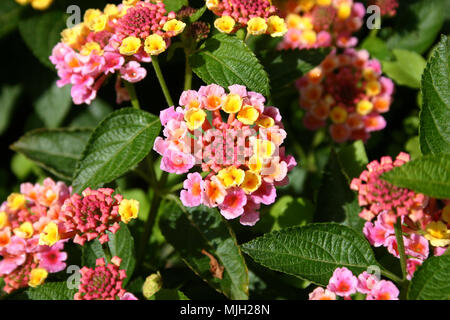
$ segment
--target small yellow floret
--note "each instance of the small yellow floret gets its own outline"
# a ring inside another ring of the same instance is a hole
[[[342,3],[344,4],[339,5],[337,15],[340,20],[344,20],[348,18],[351,14],[351,5],[346,3]]]
[[[261,185],[261,176],[258,174],[254,172],[250,171],[246,171],[244,180],[241,185],[240,187],[248,194],[249,194],[257,190]]]
[[[88,42],[81,48],[80,53],[85,56],[89,56],[90,54],[94,52],[100,55],[104,54],[103,53],[103,51],[98,43],[94,42]]]
[[[275,125],[275,122],[273,118],[269,116],[262,115],[256,122],[256,124],[264,128],[269,128]]]
[[[136,54],[139,50],[141,46],[141,40],[138,38],[133,36],[129,36],[131,37],[128,37],[123,40],[119,50],[121,54],[130,56]]]
[[[12,193],[7,199],[8,208],[14,211],[16,210],[23,209],[25,206],[26,200],[24,195],[17,193]]]
[[[223,16],[215,20],[214,25],[220,32],[226,33],[228,34],[232,32],[234,28],[235,24],[235,20],[232,17],[228,16]]]
[[[2,211],[0,213],[0,229],[2,229],[8,225],[9,223],[8,214],[6,212]]]
[[[244,180],[245,175],[245,171],[241,169],[239,169],[233,166],[223,169],[218,172],[217,176],[220,180],[226,189],[227,188],[228,188],[241,185]]]
[[[249,160],[248,164],[249,170],[254,172],[257,173],[261,171],[263,166],[263,162],[262,159],[256,156],[252,156]]]
[[[287,32],[288,31],[287,26],[283,18],[281,18],[278,16],[270,16],[268,19],[268,33],[273,37],[280,37],[284,36]]]
[[[381,86],[379,82],[375,80],[371,80],[373,81],[369,81],[366,86],[366,94],[369,96],[375,96],[381,93]]]
[[[317,39],[317,35],[315,31],[311,30],[304,30],[301,35],[301,42],[307,45],[312,45],[316,43]]]
[[[330,6],[332,1],[333,0],[316,0],[317,5],[322,6]]]
[[[110,18],[114,18],[118,17],[119,13],[119,10],[117,6],[113,4],[107,4],[104,8],[103,12],[104,12],[105,16],[106,15]]]
[[[298,6],[301,11],[307,12],[311,10],[314,6],[316,1],[314,0],[299,0],[298,2]]]
[[[438,247],[444,247],[449,245],[450,243],[450,231],[444,223],[440,221],[437,222],[433,221],[426,226],[426,230],[425,238],[430,241],[431,245]]]
[[[17,3],[21,5],[26,5],[30,3],[32,1],[30,0],[15,0],[16,2]]]
[[[121,221],[127,224],[128,223],[133,219],[135,219],[138,217],[139,209],[139,205],[140,207],[139,201],[133,199],[127,200],[129,199],[123,199],[120,204],[119,207],[119,214],[121,217]]]
[[[152,34],[146,38],[144,46],[144,50],[149,54],[154,56],[158,55],[166,50],[167,45],[162,36],[161,36],[157,34]]]
[[[244,124],[247,125],[253,125],[258,118],[259,116],[259,111],[255,108],[254,107],[249,105],[245,105],[239,112],[237,116],[238,120]]]
[[[133,6],[140,0],[123,0],[122,2],[124,6]]]
[[[235,94],[229,94],[225,99],[222,108],[223,111],[230,114],[238,112],[241,110],[243,104],[243,100],[242,99],[239,95]]]
[[[191,108],[187,110],[186,111],[184,117],[185,120],[190,131],[191,130],[195,130],[201,127],[205,121],[207,116],[204,110],[197,108]]]
[[[254,144],[253,147],[254,155],[259,158],[263,158],[266,159],[272,157],[275,151],[276,147],[274,143],[268,140],[266,140],[256,139]]]
[[[211,10],[217,8],[219,4],[219,0],[206,0],[206,5],[209,10]]]
[[[60,237],[57,224],[53,222],[51,222],[47,224],[43,230],[44,231],[40,234],[39,245],[44,245],[51,246],[53,245],[60,240]]]
[[[346,109],[344,107],[338,106],[337,106],[330,111],[330,119],[331,119],[333,123],[338,123],[336,124],[343,123],[347,120],[347,118],[348,114]]]
[[[370,101],[366,100],[361,100],[357,105],[357,111],[359,114],[364,116],[365,115],[369,114],[373,109],[373,105]]]
[[[46,10],[53,2],[53,0],[31,0],[31,5],[34,9],[39,10]]]
[[[163,27],[163,30],[167,32],[170,32],[175,36],[183,32],[186,26],[186,24],[179,20],[173,19],[166,22]]]
[[[250,19],[247,24],[247,30],[249,34],[254,35],[261,35],[267,32],[268,26],[264,18],[259,17],[255,17],[251,19]]]
[[[86,23],[86,24],[91,31],[98,32],[105,30],[106,27],[109,20],[108,16],[106,14],[102,14],[91,21],[92,22]]]
[[[27,222],[22,223],[19,227],[20,228],[16,228],[13,230],[15,235],[21,238],[28,239],[32,237],[34,233],[34,229],[32,223],[27,221]]]
[[[47,278],[48,274],[47,270],[43,268],[37,268],[30,271],[29,280],[28,285],[33,288],[38,286],[44,283],[45,279]]]

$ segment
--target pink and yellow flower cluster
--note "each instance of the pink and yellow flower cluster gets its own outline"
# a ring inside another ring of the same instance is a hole
[[[391,281],[383,280],[378,279],[375,275],[370,274],[366,272],[361,273],[357,278],[350,270],[344,267],[335,270],[326,289],[318,287],[309,294],[309,300],[337,300],[337,297],[341,297],[345,300],[352,300],[351,296],[357,293],[365,295],[365,300],[398,300],[399,290]]]
[[[185,206],[192,207],[202,204],[211,207],[218,207],[222,215],[227,219],[240,218],[240,222],[245,225],[254,225],[259,219],[259,209],[261,204],[270,205],[276,200],[276,186],[288,184],[287,173],[297,164],[292,156],[287,156],[282,146],[286,133],[281,122],[281,116],[277,108],[265,106],[265,98],[259,93],[247,91],[246,87],[238,85],[229,86],[229,94],[220,86],[213,84],[201,87],[199,91],[190,90],[183,92],[179,101],[180,107],[163,110],[160,115],[161,122],[164,127],[164,138],[158,136],[153,147],[162,156],[161,169],[167,172],[179,174],[187,173],[197,165],[203,171],[205,179],[199,172],[189,173],[179,197]]]
[[[20,193],[12,193],[0,207],[0,255],[2,259],[0,263],[0,275],[5,281],[4,290],[9,293],[13,291],[27,286],[36,287],[44,282],[49,273],[56,273],[66,268],[67,253],[63,251],[65,242],[73,238],[74,242],[82,245],[87,241],[97,238],[103,243],[109,240],[106,231],[114,233],[118,230],[120,221],[127,223],[131,220],[137,218],[140,204],[135,200],[128,200],[119,195],[112,197],[113,189],[84,190],[82,197],[77,194],[70,196],[71,189],[61,182],[55,182],[48,177],[42,184],[25,183],[21,185]]]
[[[339,55],[335,50],[318,66],[297,81],[297,87],[300,92],[300,106],[307,111],[303,119],[305,127],[311,130],[316,130],[323,127],[328,126],[330,134],[334,141],[341,143],[350,140],[367,140],[372,132],[381,130],[385,128],[386,122],[382,114],[388,112],[390,108],[394,86],[392,80],[382,76],[381,65],[378,60],[369,58],[369,53],[365,50],[357,50],[349,48]]]
[[[367,170],[363,171],[359,178],[352,179],[351,188],[358,192],[359,203],[362,208],[360,216],[366,220],[363,232],[371,244],[376,247],[384,246],[393,255],[399,258],[398,246],[395,234],[394,225],[399,217],[401,221],[407,264],[408,278],[412,278],[417,266],[422,264],[429,256],[430,244],[434,247],[434,255],[440,255],[444,253],[450,244],[450,201],[433,199],[407,189],[394,186],[381,178],[382,174],[402,165],[410,160],[410,155],[401,152],[394,161],[388,156],[384,157],[379,161],[375,160],[368,164]]]
[[[34,287],[42,284],[49,274],[61,271],[66,267],[67,254],[62,251],[64,247],[64,241],[60,239],[57,229],[62,215],[61,210],[63,203],[70,195],[70,189],[62,182],[56,183],[48,178],[42,184],[34,184],[26,183],[21,185],[21,193],[12,193],[0,207],[0,255],[2,259],[0,263],[0,275],[5,281],[4,291],[8,293],[21,288],[29,286]],[[49,246],[44,240],[52,240]]]
[[[50,58],[51,62],[56,66],[60,79],[56,84],[61,87],[70,83],[72,97],[75,104],[90,104],[96,97],[98,91],[109,75],[117,74],[116,89],[118,103],[130,99],[128,91],[121,85],[121,79],[128,82],[133,83],[143,80],[147,74],[147,70],[140,65],[144,62],[151,62],[151,57],[164,52],[170,44],[170,39],[183,31],[186,24],[176,19],[174,12],[166,13],[164,2],[140,1],[124,0],[121,5],[107,4],[103,11],[96,9],[90,9],[86,11],[83,22],[62,32],[62,41],[56,45]]]
[[[285,20],[277,15],[277,8],[271,4],[270,0],[206,0],[206,5],[208,9],[212,11],[215,15],[219,16],[214,23],[215,27],[220,31],[224,33],[231,33],[243,28],[247,29],[248,34],[255,35],[269,34],[273,37],[282,37],[287,31]]]
[[[308,1],[301,1],[296,5],[289,7],[286,19],[288,30],[283,40],[279,45],[279,49],[307,49],[323,47],[328,47],[334,45],[341,48],[347,48],[356,46],[358,39],[352,35],[360,29],[363,24],[363,20],[365,13],[365,9],[363,4],[352,0],[310,0]]]

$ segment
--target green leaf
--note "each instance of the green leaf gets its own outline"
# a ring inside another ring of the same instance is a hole
[[[272,206],[270,210],[270,215],[275,219],[272,229],[274,231],[284,228],[297,225],[301,226],[306,224],[312,222],[313,217],[314,213],[314,206],[309,200],[301,198],[294,199],[291,195],[286,195],[277,200],[277,202]]]
[[[369,161],[366,152],[364,144],[361,139],[352,143],[341,148],[338,153],[338,158],[344,174],[345,174],[349,182],[354,178],[359,177],[361,173],[365,170],[367,165]]]
[[[180,10],[183,6],[187,6],[189,5],[188,0],[164,0],[165,8],[168,12],[172,11],[176,12]]]
[[[0,2],[0,39],[12,31],[16,28],[19,22],[21,13],[25,7],[18,5],[15,1],[11,0],[4,0]]]
[[[442,27],[444,20],[445,5],[445,0],[420,0],[418,1],[410,1],[402,3],[399,12],[393,32],[388,31],[389,37],[386,41],[389,48],[391,49],[395,48],[415,51],[420,54],[424,53],[433,43]]]
[[[369,52],[371,56],[376,58],[379,60],[389,60],[393,57],[391,52],[384,41],[379,38],[375,36],[369,36],[363,41],[361,45],[361,49],[365,49]]]
[[[81,157],[83,151],[92,132],[90,129],[71,129],[64,128],[60,129],[38,129],[27,133],[11,146],[14,151],[22,153],[28,158],[40,166],[58,177],[66,180],[70,180],[75,170],[76,164]]]
[[[335,269],[339,267],[348,267],[355,275],[367,270],[368,266],[378,265],[370,245],[362,235],[351,228],[333,223],[321,223],[299,227],[295,227],[267,234],[242,245],[243,251],[249,255],[257,262],[267,268],[297,276],[320,285],[327,285]]]
[[[244,85],[250,90],[258,92],[267,97],[270,94],[269,81],[267,74],[252,51],[247,47],[243,41],[235,37],[220,33],[215,35],[206,41],[198,52],[190,56],[190,63],[194,71],[202,80],[208,84],[215,83],[224,87],[230,86],[234,84]]]
[[[103,250],[103,248],[98,239],[93,240],[85,243],[83,247],[82,248],[82,265],[91,268],[95,268],[97,259],[102,258],[106,261],[108,260]]]
[[[164,212],[160,219],[160,228],[167,241],[178,251],[185,262],[191,269],[211,286],[215,289],[231,299],[248,299],[248,285],[249,283],[248,272],[244,259],[238,246],[234,235],[231,230],[217,210],[202,206],[194,208],[184,208],[183,206],[172,201],[164,208]],[[210,257],[201,252],[204,250],[214,258],[223,269],[222,279],[212,274],[210,266]]]
[[[74,296],[77,291],[76,289],[69,289],[65,280],[60,282],[49,282],[35,288],[31,288],[26,291],[26,293],[31,300],[73,300]]]
[[[161,127],[159,118],[147,112],[130,108],[124,108],[112,113],[97,126],[90,138],[81,160],[78,162],[76,171],[74,175],[73,184],[74,192],[78,193],[88,187],[95,187],[112,181],[126,173],[144,159],[152,148],[154,140],[158,136]]]
[[[198,21],[203,15],[206,11],[207,9],[206,5],[198,9],[197,10],[193,15],[189,17],[190,24],[191,23]]]
[[[36,112],[41,120],[43,121],[47,128],[54,128],[59,127],[67,114],[69,110],[72,105],[72,100],[70,90],[70,86],[66,86],[60,89],[57,85],[55,81],[50,88],[40,96],[38,100],[34,102],[34,107]]]
[[[14,154],[11,160],[11,170],[15,175],[18,179],[22,181],[25,180],[32,171],[35,166],[35,164],[23,155],[19,153],[15,153],[17,154]]]
[[[0,136],[4,133],[10,124],[11,115],[15,104],[22,90],[19,85],[13,86],[2,86],[0,94]]]
[[[272,88],[280,88],[296,80],[320,64],[330,52],[330,49],[322,49],[300,50],[295,50],[277,51],[273,54],[268,56],[265,60],[266,60],[265,66],[266,70],[269,75]]]
[[[126,269],[127,277],[124,281],[124,286],[131,279],[136,263],[135,254],[134,239],[130,232],[128,226],[121,222],[120,225],[120,229],[114,234],[108,232],[109,240],[108,244],[110,251],[112,257],[117,256],[123,260],[120,265],[120,269]]]
[[[450,39],[443,35],[441,40],[434,50],[428,63],[423,75],[421,93],[422,91],[423,103],[420,115],[420,124],[419,131],[421,150],[423,154],[435,153],[450,153],[450,58]]]
[[[433,257],[429,258],[419,267],[411,281],[410,287],[408,293],[408,300],[450,300],[450,279],[449,275],[450,265],[450,255],[444,255],[439,257]]]
[[[355,173],[346,174],[341,164],[340,158],[336,152],[332,150],[323,174],[320,188],[318,192],[316,210],[314,216],[314,222],[325,222],[330,221],[337,222],[355,229],[356,231],[361,232],[365,221],[357,215],[361,212],[356,195],[350,188],[350,175],[354,177]],[[341,151],[341,157],[344,154],[351,154],[348,148],[347,152]],[[346,160],[350,157],[346,155]]]
[[[406,86],[417,89],[420,88],[421,78],[426,65],[425,59],[420,55],[416,53],[416,52],[398,49],[394,49],[393,53],[396,59],[396,62],[386,61],[382,61],[383,71],[398,84]]]
[[[450,154],[439,154],[435,155],[427,155],[408,162],[405,164],[383,174],[381,178],[396,186],[413,190],[419,193],[422,193],[431,197],[442,199],[450,199]]]
[[[49,68],[54,69],[54,67],[49,58],[51,56],[53,47],[59,42],[61,38],[60,34],[66,27],[66,14],[61,11],[49,11],[47,12],[36,12],[31,16],[21,21],[19,25],[19,29],[22,37],[25,42],[34,55],[38,58],[41,63]]]

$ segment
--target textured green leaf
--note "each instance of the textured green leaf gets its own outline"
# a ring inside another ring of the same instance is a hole
[[[339,150],[338,154],[338,158],[344,174],[347,178],[350,183],[354,177],[359,177],[361,173],[365,170],[367,165],[369,161],[366,152],[364,144],[360,139],[348,145],[344,146]]]
[[[109,233],[109,240],[108,244],[110,251],[112,257],[117,256],[122,259],[120,269],[124,269],[127,273],[127,277],[124,281],[124,286],[131,279],[136,263],[135,254],[134,239],[130,232],[129,227],[121,222],[120,225],[120,229],[114,234]]]
[[[444,255],[444,256],[428,258],[418,269],[415,273],[408,292],[408,300],[450,300],[450,279],[449,275],[450,265],[450,255]]]
[[[361,44],[361,49],[363,49],[367,50],[370,54],[372,56],[378,59],[379,60],[389,60],[392,58],[392,54],[390,50],[388,48],[385,42],[379,38],[375,36],[368,36]]]
[[[60,89],[57,85],[55,81],[52,86],[45,92],[41,95],[37,101],[35,101],[34,106],[36,112],[47,128],[54,128],[59,127],[67,114],[69,110],[72,105],[72,100],[70,90],[70,86],[66,86]]]
[[[450,153],[450,39],[443,35],[441,41],[434,50],[425,70],[422,79],[422,92],[423,102],[420,114],[420,124],[419,131],[421,150],[423,154],[435,153]]]
[[[378,265],[370,245],[364,237],[351,228],[333,223],[323,223],[291,228],[266,234],[263,236],[242,245],[244,252],[251,256],[255,261],[268,268],[294,275],[321,285],[327,285],[335,269],[339,267],[346,267],[356,274],[363,272],[371,265]]]
[[[83,245],[82,250],[82,265],[90,268],[94,268],[96,265],[96,260],[100,258],[106,259],[104,260],[107,261],[107,258],[103,250],[102,246],[98,240],[99,239],[95,239],[93,240],[88,242]]]
[[[415,52],[399,49],[394,49],[393,53],[396,59],[397,60],[393,62],[389,61],[382,61],[383,71],[398,84],[418,89],[420,87],[422,75],[426,65],[425,59],[420,55]]]
[[[322,177],[321,185],[318,192],[316,210],[314,217],[314,221],[319,222],[324,222],[331,221],[343,224],[353,228],[357,231],[361,232],[365,221],[358,216],[361,210],[359,207],[356,195],[349,187],[351,177],[356,176],[354,172],[347,174],[341,164],[338,154],[332,149],[329,159]],[[347,152],[341,151],[341,155],[346,154],[349,159],[351,157],[348,155],[355,151],[348,147]],[[355,159],[352,164],[357,163]],[[347,161],[347,168],[349,167]]]
[[[19,22],[22,11],[24,7],[19,5],[13,0],[4,0],[0,2],[0,39],[16,28]]]
[[[11,115],[15,104],[21,92],[21,88],[18,84],[14,86],[2,86],[0,94],[0,135],[3,134],[10,124]]]
[[[267,97],[270,94],[269,81],[267,74],[252,51],[247,47],[243,41],[234,36],[231,36],[220,33],[208,39],[202,47],[200,51],[190,56],[190,63],[194,71],[202,80],[208,84],[215,83],[225,87],[235,84],[245,85],[250,90],[258,92]]]
[[[165,7],[168,12],[172,11],[176,12],[180,10],[183,6],[187,6],[189,5],[188,0],[164,0]]]
[[[54,67],[49,58],[51,56],[53,47],[59,42],[61,37],[60,34],[62,30],[66,28],[66,14],[61,11],[50,11],[46,12],[38,12],[20,22],[19,27],[20,32],[25,42],[34,55],[38,58],[41,63],[48,67],[53,69]]]
[[[170,202],[164,209],[165,210],[160,219],[160,228],[167,241],[180,253],[184,261],[191,269],[211,286],[229,298],[234,299],[248,299],[248,271],[243,257],[238,246],[234,235],[217,210],[202,206],[195,208],[184,208],[180,205],[174,202]],[[210,258],[201,251],[204,250],[213,256],[224,269],[222,279],[213,276],[210,270]]]
[[[73,300],[74,295],[78,291],[75,289],[69,289],[65,280],[60,282],[49,282],[35,288],[31,288],[26,291],[27,294],[30,300]]]
[[[301,198],[296,199],[289,195],[287,195],[278,199],[276,203],[272,206],[270,210],[270,215],[275,219],[274,224],[271,231],[279,230],[283,228],[299,225],[300,226],[312,222],[313,217],[314,213],[314,206],[309,200]]]
[[[97,98],[87,107],[81,106],[77,108],[83,109],[79,114],[74,117],[69,126],[77,128],[83,127],[84,128],[94,128],[108,115],[113,112],[113,108],[107,103],[101,99]]]
[[[396,186],[410,189],[429,196],[442,199],[450,199],[450,154],[438,154],[436,155],[427,155],[413,160],[382,175],[382,178]]]
[[[124,108],[111,114],[98,125],[90,138],[82,158],[77,165],[77,169],[74,175],[73,183],[74,191],[78,193],[88,187],[95,187],[110,182],[126,173],[144,159],[151,149],[154,141],[160,131],[161,126],[159,118],[147,112],[130,108]]]
[[[265,65],[266,70],[269,75],[270,81],[272,88],[280,88],[296,80],[321,63],[329,53],[330,49],[321,49],[301,50],[297,50],[276,51],[273,55],[269,55],[265,60],[268,61]]]
[[[92,132],[90,129],[71,129],[63,128],[61,129],[39,129],[27,133],[11,146],[12,149],[25,155],[25,156],[53,174],[63,179],[70,180],[75,170],[76,164],[81,157],[84,149]]]
[[[397,48],[415,51],[421,54],[425,52],[433,43],[442,27],[444,21],[445,3],[446,0],[414,0],[402,2],[398,12],[398,17],[396,17],[396,23],[394,27],[394,32],[388,32],[389,36],[386,43],[390,49]]]

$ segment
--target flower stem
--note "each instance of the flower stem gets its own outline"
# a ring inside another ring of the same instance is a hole
[[[384,276],[394,281],[394,282],[401,283],[403,280],[401,278],[394,274],[389,271],[385,270],[383,270],[382,269],[381,274]]]
[[[405,281],[407,276],[406,263],[406,257],[404,244],[402,230],[401,219],[400,216],[394,226],[395,234],[397,242],[397,247],[400,257],[400,263],[403,277],[403,281]]]
[[[160,68],[159,61],[157,56],[152,56],[152,64],[153,66],[159,82],[161,86],[163,92],[167,103],[169,107],[174,106],[174,104],[172,98],[171,98],[169,90],[162,73]]]
[[[138,99],[137,96],[135,88],[133,84],[127,81],[123,80],[125,86],[130,96],[132,105],[135,109],[140,109],[140,104]]]

